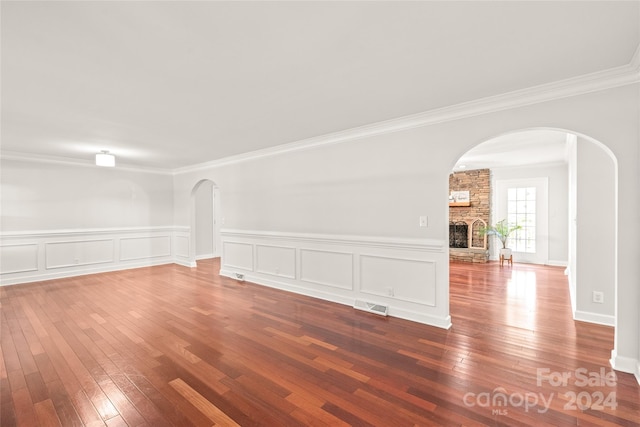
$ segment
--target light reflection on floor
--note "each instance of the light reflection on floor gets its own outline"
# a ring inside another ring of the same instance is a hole
[[[515,326],[529,328],[533,329],[535,327],[536,317],[537,278],[536,271],[514,269],[510,278],[507,282],[507,298],[505,310],[505,319],[508,324]]]

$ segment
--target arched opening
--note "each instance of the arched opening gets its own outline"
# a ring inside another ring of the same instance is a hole
[[[564,129],[538,128],[510,132],[490,139],[476,146],[460,157],[452,169],[458,179],[452,182],[463,183],[462,173],[481,169],[489,171],[489,223],[493,225],[504,219],[510,225],[523,225],[512,237],[511,244],[514,248],[513,262],[565,266],[573,319],[615,327],[617,316],[617,251],[619,227],[618,220],[618,165],[616,157],[608,147],[593,138]],[[463,209],[451,201],[464,188],[450,188],[450,218],[451,222],[465,220],[453,214]],[[486,259],[497,261],[499,241],[491,237]],[[450,249],[452,256],[463,249]],[[470,220],[478,213],[471,211]]]
[[[219,191],[215,183],[208,179],[203,179],[196,183],[191,192],[190,203],[190,240],[189,261],[192,266],[196,266],[196,261],[202,259],[214,258],[219,256],[220,241],[219,220],[220,212]]]

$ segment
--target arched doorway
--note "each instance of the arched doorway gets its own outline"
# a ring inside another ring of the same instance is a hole
[[[208,179],[203,179],[196,183],[191,192],[190,203],[190,248],[189,253],[191,266],[195,266],[197,260],[211,258],[219,256],[220,238],[219,226],[220,222],[219,218],[220,212],[219,191],[215,183]]]
[[[506,197],[495,193],[536,179],[548,182],[548,193],[544,195],[545,204],[544,233],[540,236],[546,247],[544,260],[538,263],[552,265],[566,265],[571,299],[573,319],[611,326],[616,326],[617,304],[618,187],[618,162],[611,150],[595,139],[565,129],[536,128],[510,132],[490,139],[476,146],[460,157],[453,168],[454,172],[484,168],[492,169],[491,188],[491,223],[510,218],[506,208]],[[558,169],[566,168],[566,177],[562,179],[543,172]],[[558,148],[562,167],[558,165],[558,158],[552,159],[545,155]],[[505,166],[505,160],[519,157],[522,162]],[[561,145],[553,147],[550,141],[558,137]],[[526,167],[527,162],[532,164],[537,161],[538,167]],[[564,211],[557,207],[564,204]],[[522,262],[528,261],[523,257]]]

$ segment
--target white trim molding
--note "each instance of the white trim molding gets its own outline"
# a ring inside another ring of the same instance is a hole
[[[579,321],[587,322],[601,325],[615,327],[615,316],[582,311],[577,309],[574,313],[574,320]]]
[[[209,169],[215,167],[230,165],[260,158],[313,148],[326,145],[331,145],[364,138],[452,121],[507,110],[559,99],[581,95],[632,84],[640,82],[640,44],[631,61],[626,65],[567,79],[505,93],[398,118],[310,138],[198,164],[172,170],[174,175]]]
[[[195,259],[197,260],[195,261],[201,260],[215,258],[219,256],[215,253],[209,253],[211,254],[206,254],[196,255]]]
[[[358,300],[375,301],[388,306],[388,315],[448,329],[452,325],[448,309],[448,278],[447,274],[448,250],[444,241],[429,239],[390,238],[386,237],[314,234],[240,230],[221,230],[222,243],[221,266],[220,275],[351,306]]]
[[[563,267],[568,268],[568,262],[563,260],[548,260],[546,264],[546,265],[550,266],[559,267]]]
[[[413,249],[423,251],[441,252],[448,248],[443,241],[434,239],[396,238],[373,236],[336,235],[324,234],[299,233],[244,230],[224,229],[220,232],[227,237],[254,238],[267,238],[271,240],[290,240],[300,242],[313,242],[322,241],[329,244],[345,245],[350,246],[366,244],[368,246],[383,248],[394,248]]]
[[[159,226],[157,227],[138,227],[116,228],[47,230],[5,232],[0,234],[0,286],[62,278],[104,272],[172,263],[192,267],[189,262],[189,227]]]
[[[633,374],[640,385],[640,360],[636,359],[617,355],[617,351],[614,349],[611,354],[610,364],[614,370]]]

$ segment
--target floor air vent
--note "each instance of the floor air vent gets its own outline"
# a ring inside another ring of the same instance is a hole
[[[388,306],[369,302],[360,300],[355,300],[354,308],[365,311],[385,316],[387,316],[388,312]]]

